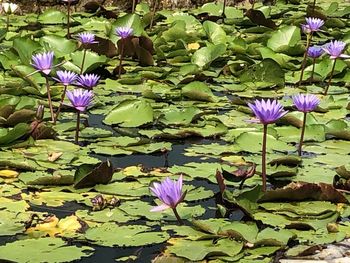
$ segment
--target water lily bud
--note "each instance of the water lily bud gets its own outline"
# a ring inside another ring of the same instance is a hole
[[[44,109],[45,109],[44,105],[39,105],[36,112],[36,119],[41,121],[42,120],[43,120],[44,113]]]
[[[108,204],[113,207],[115,207],[119,205],[120,204],[120,200],[116,197],[114,196],[109,200]]]
[[[330,223],[327,225],[327,229],[329,233],[335,233],[339,232],[338,225],[335,223]]]
[[[18,9],[18,5],[14,3],[2,3],[2,7],[3,11],[7,14],[11,14],[16,13],[14,12]]]
[[[101,209],[105,208],[106,204],[106,200],[104,198],[101,194],[96,195],[94,198],[92,198],[90,199],[93,207],[93,211],[103,210]]]
[[[238,169],[232,173],[236,176],[239,177],[245,179],[252,177],[255,173],[256,169],[256,164],[251,162],[248,162],[247,165],[242,165],[238,166]]]

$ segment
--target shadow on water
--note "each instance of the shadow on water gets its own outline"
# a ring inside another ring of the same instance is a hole
[[[91,247],[95,249],[94,253],[92,256],[75,261],[76,262],[92,263],[101,262],[105,263],[126,262],[132,262],[143,263],[150,262],[165,248],[165,244],[160,244],[162,245],[148,246],[132,248],[114,248],[97,246],[89,245]],[[138,258],[134,260],[115,260],[124,257],[129,257],[131,256],[135,256]],[[74,244],[79,246],[79,242]]]
[[[172,144],[172,150],[168,154],[166,158],[164,154],[159,153],[151,154],[138,154],[119,156],[109,156],[105,155],[91,154],[91,156],[99,159],[102,161],[109,159],[112,163],[115,168],[124,168],[130,166],[134,166],[141,165],[147,168],[162,167],[166,166],[166,160],[168,165],[168,166],[179,165],[184,165],[191,162],[204,162],[200,157],[189,157],[184,155],[185,151],[185,148],[190,147],[191,143],[187,141],[182,144]],[[205,162],[213,162],[218,161],[210,158],[205,160]],[[207,144],[211,141],[207,140],[202,140],[201,143],[203,144]]]

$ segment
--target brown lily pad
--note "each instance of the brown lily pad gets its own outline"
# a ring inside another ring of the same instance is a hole
[[[250,9],[249,8],[245,14],[252,22],[258,25],[261,25],[272,29],[276,29],[277,27],[277,26],[271,19],[267,19],[264,15],[260,10]]]
[[[266,192],[257,202],[276,201],[301,201],[306,200],[329,201],[335,203],[348,203],[346,197],[338,191],[331,185],[323,183],[316,184],[312,183],[300,182],[293,182],[282,188]]]
[[[96,39],[97,43],[89,45],[90,49],[100,55],[104,55],[110,58],[111,58],[117,55],[117,53],[118,53],[115,45],[111,40],[99,37],[94,38]]]
[[[77,171],[75,172],[74,181],[74,188],[78,189],[79,188],[94,186],[97,184],[107,184],[111,179],[114,171],[113,168],[112,164],[107,160],[107,161],[101,163],[97,165],[81,165]]]

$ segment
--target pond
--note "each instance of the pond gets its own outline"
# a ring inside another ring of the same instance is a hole
[[[194,8],[169,10],[141,1],[134,1],[132,10],[123,11],[91,2],[82,11],[73,9],[70,1],[64,1],[63,9],[51,7],[37,14],[23,12],[16,5],[2,4],[0,65],[0,261],[9,262],[241,262],[276,262],[280,259],[302,259],[331,244],[350,238],[350,181],[350,101],[349,96],[350,66],[350,8],[344,0],[326,1],[281,0],[271,5],[263,1],[243,1],[231,6],[219,1],[207,3]]]

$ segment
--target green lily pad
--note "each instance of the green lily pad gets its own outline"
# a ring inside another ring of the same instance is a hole
[[[153,110],[150,104],[144,100],[128,100],[122,102],[117,106],[108,114],[104,120],[104,123],[111,125],[119,124],[122,127],[137,127],[142,125],[147,124],[153,121]]]
[[[204,101],[208,101],[212,102],[215,101],[215,97],[212,92],[210,88],[204,83],[197,81],[196,81],[188,84],[182,88],[182,94],[186,97],[190,98],[191,99]]]
[[[91,228],[86,231],[85,238],[96,244],[104,246],[109,246],[132,247],[143,246],[153,244],[157,244],[165,242],[170,236],[165,232],[159,232],[151,231],[151,228],[143,225],[139,225],[119,226],[114,223],[105,223],[100,226]],[[119,235],[115,235],[116,232]]]
[[[45,261],[50,263],[57,262],[65,262],[77,260],[80,260],[81,258],[90,256],[94,249],[86,246],[79,247],[72,245],[68,246],[62,239],[58,238],[40,238],[38,239],[29,239],[21,240],[6,244],[7,245],[0,246],[0,259],[12,261],[22,263],[30,263],[41,262],[45,257]],[[39,249],[40,253],[36,253]]]
[[[200,49],[195,52],[192,57],[191,60],[192,63],[195,64],[201,68],[205,68],[209,67],[211,63],[225,53],[226,49],[225,45],[223,44],[220,44],[216,45],[211,45]]]
[[[173,245],[168,248],[169,251],[177,256],[186,258],[192,261],[196,261],[205,259],[208,256],[220,255],[233,256],[237,255],[243,248],[243,244],[239,242],[233,240],[227,239],[221,239],[214,243],[210,240],[194,241],[182,239],[176,239],[169,242]]]

